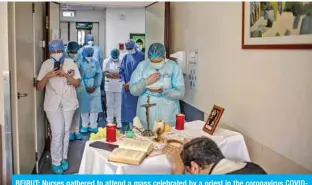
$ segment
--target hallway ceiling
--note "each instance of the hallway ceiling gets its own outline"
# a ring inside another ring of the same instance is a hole
[[[84,2],[78,2],[72,1],[66,2],[62,1],[61,4],[61,9],[64,10],[102,10],[108,7],[144,7],[149,5],[153,3],[153,2],[149,1],[151,2],[88,2],[82,1]]]

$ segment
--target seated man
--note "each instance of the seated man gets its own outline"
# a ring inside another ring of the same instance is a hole
[[[230,160],[225,158],[220,150],[214,141],[209,138],[205,137],[200,137],[192,140],[185,144],[181,153],[180,156],[176,153],[168,154],[168,158],[173,168],[173,174],[184,174],[185,172],[191,174],[267,174],[261,167],[256,164],[249,162],[239,162]]]

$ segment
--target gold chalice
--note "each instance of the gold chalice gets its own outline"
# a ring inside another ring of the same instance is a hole
[[[165,140],[162,136],[162,135],[165,131],[165,123],[163,122],[164,121],[159,120],[155,121],[154,125],[154,129],[153,129],[157,136],[158,137],[154,138],[154,141],[160,143],[164,142]]]

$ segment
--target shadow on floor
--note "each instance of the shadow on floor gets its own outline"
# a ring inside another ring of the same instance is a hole
[[[71,174],[78,173],[82,157],[83,154],[86,141],[89,139],[89,134],[85,134],[87,135],[84,135],[83,140],[70,141],[68,152],[69,169],[64,173],[66,174]],[[52,174],[50,167],[51,165],[51,159],[50,154],[46,152],[44,155],[44,158],[40,170],[39,174]],[[99,127],[104,127],[105,125],[105,121],[101,120],[103,121],[99,121]]]

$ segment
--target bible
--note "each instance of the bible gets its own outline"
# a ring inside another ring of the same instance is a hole
[[[135,165],[139,165],[146,157],[148,155],[153,151],[154,147],[152,142],[148,141],[143,141],[128,139],[124,139],[120,144],[118,148],[115,148],[109,156],[108,161],[120,163]]]

